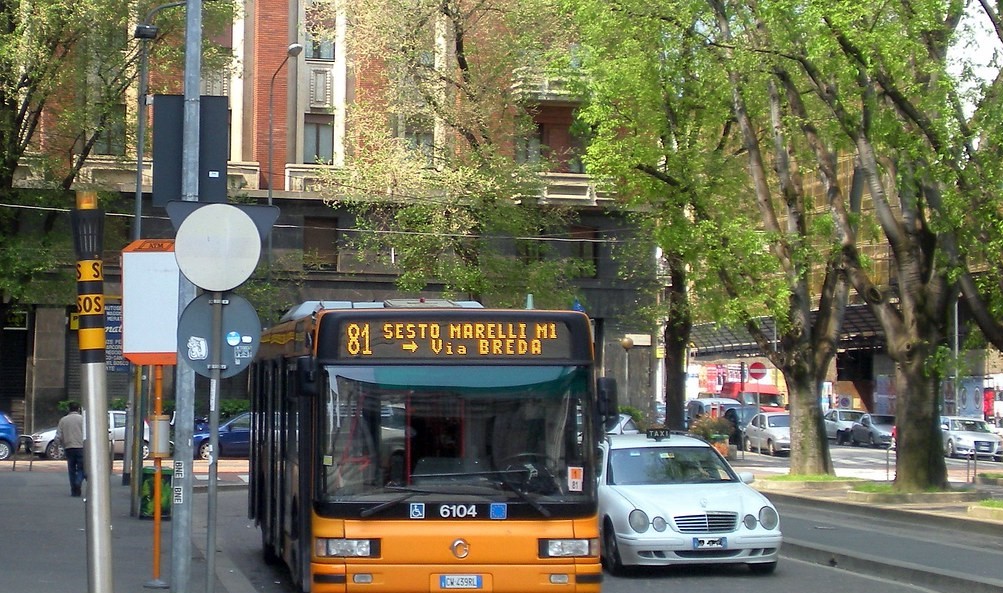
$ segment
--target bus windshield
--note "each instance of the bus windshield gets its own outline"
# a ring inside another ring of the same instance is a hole
[[[584,473],[592,466],[594,427],[581,411],[588,408],[589,368],[582,366],[347,365],[325,367],[328,387],[323,407],[324,420],[320,442],[321,472],[317,486],[319,502],[365,504],[363,512],[378,513],[404,502],[449,500],[470,503],[521,502],[545,514],[547,502],[591,502],[593,489],[586,485],[596,477]]]

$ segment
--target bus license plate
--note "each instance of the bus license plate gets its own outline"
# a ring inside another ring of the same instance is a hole
[[[693,538],[693,549],[718,549],[727,547],[727,537],[721,537],[719,538]]]
[[[481,575],[440,575],[440,587],[443,589],[482,589],[482,579]]]

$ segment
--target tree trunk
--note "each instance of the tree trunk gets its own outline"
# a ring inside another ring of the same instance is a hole
[[[789,390],[790,432],[791,440],[790,475],[814,475],[834,473],[820,405],[820,389],[810,362],[795,361],[782,370]],[[806,357],[811,361],[811,352],[805,352],[799,358]]]
[[[676,430],[684,430],[684,407],[686,396],[686,382],[688,367],[687,349],[692,329],[692,320],[688,300],[685,265],[682,260],[666,257],[672,283],[665,290],[668,303],[668,311],[664,333],[665,351],[665,381],[666,427]]]
[[[897,365],[895,381],[897,395],[896,410],[897,439],[895,488],[904,491],[923,491],[931,488],[948,489],[947,473],[937,408],[939,381],[934,377],[928,377],[924,371],[925,357],[916,357],[910,363]]]

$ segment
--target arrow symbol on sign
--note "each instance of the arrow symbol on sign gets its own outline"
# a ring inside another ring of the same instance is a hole
[[[403,344],[402,347],[403,349],[408,350],[412,353],[416,352],[418,348],[417,344],[413,341],[411,343],[407,344]]]

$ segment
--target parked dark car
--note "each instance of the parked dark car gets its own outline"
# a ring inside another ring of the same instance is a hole
[[[220,424],[218,434],[218,444],[219,450],[217,458],[227,457],[242,458],[249,458],[250,436],[250,425],[251,417],[250,412],[244,412]],[[195,458],[210,460],[210,432],[208,426],[193,435],[193,445]]]
[[[891,415],[879,414],[865,414],[851,426],[850,441],[853,446],[864,444],[874,447],[890,447],[892,440],[892,429],[895,425],[895,417]]]

